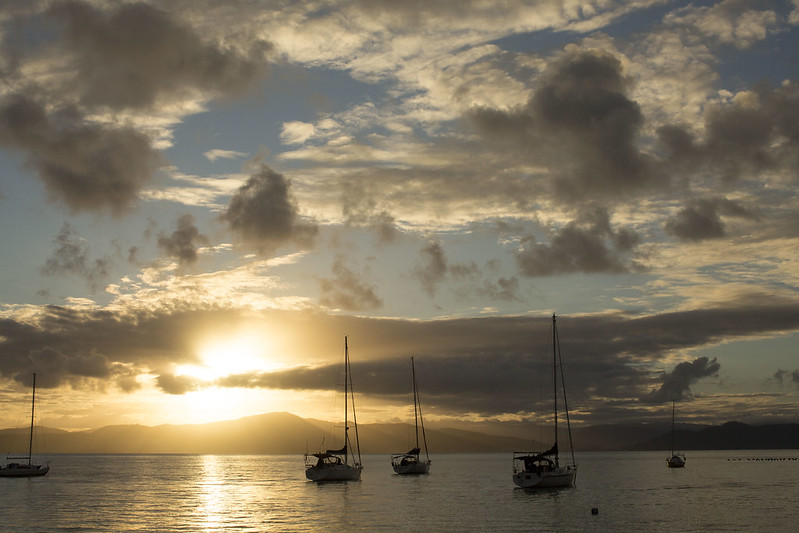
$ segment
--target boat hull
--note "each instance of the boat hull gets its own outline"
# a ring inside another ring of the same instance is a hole
[[[558,467],[550,471],[538,472],[519,471],[513,474],[513,480],[516,485],[522,488],[555,488],[574,487],[576,478],[576,468],[568,466],[566,467]]]
[[[393,463],[392,465],[395,473],[402,475],[421,475],[429,473],[430,465],[430,461],[422,461],[415,463],[403,464]]]
[[[339,464],[335,465],[327,465],[323,467],[311,466],[306,469],[306,478],[312,481],[356,481],[360,480],[362,468],[360,465],[350,465]]]
[[[34,477],[46,475],[49,471],[49,465],[32,465],[10,464],[5,467],[0,467],[0,477]]]
[[[667,459],[667,466],[670,468],[681,468],[685,466],[685,458],[679,455],[675,454],[671,458]]]

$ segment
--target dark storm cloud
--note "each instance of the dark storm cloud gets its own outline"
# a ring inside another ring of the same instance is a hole
[[[444,415],[472,413],[490,416],[534,410],[539,407],[539,387],[551,365],[551,317],[500,317],[458,318],[427,321],[361,317],[300,312],[265,311],[257,316],[234,310],[192,310],[176,301],[162,308],[127,314],[93,310],[83,311],[53,307],[41,308],[37,320],[0,318],[0,375],[19,379],[38,369],[35,363],[52,370],[46,382],[88,387],[91,380],[128,387],[136,374],[159,374],[156,384],[173,395],[211,385],[306,390],[334,390],[340,383],[343,332],[348,332],[355,390],[361,397],[404,401],[409,391],[408,358],[415,355],[420,388],[429,412]],[[558,317],[570,407],[592,418],[594,411],[610,418],[616,413],[647,408],[641,397],[650,401],[676,393],[686,394],[693,379],[711,374],[720,362],[690,357],[691,351],[733,339],[756,338],[799,330],[799,304],[764,295],[761,299],[740,300],[723,307],[636,317],[620,313]],[[197,332],[229,330],[245,321],[295,332],[313,325],[314,335],[296,336],[284,349],[288,359],[304,365],[277,372],[258,372],[228,376],[213,383],[174,375],[173,365],[196,363],[193,348]],[[660,361],[683,353],[687,362],[667,372]],[[307,357],[320,363],[309,366]]]
[[[687,206],[676,215],[668,220],[664,226],[667,233],[681,240],[696,241],[726,237],[726,226],[721,216],[756,220],[757,216],[752,213],[739,203],[722,197],[690,200]]]
[[[61,46],[73,54],[76,71],[73,83],[82,104],[89,106],[107,106],[114,109],[151,107],[162,99],[184,98],[194,91],[222,95],[244,91],[266,73],[265,54],[272,50],[271,44],[261,40],[253,41],[245,55],[234,49],[226,49],[214,43],[207,43],[191,28],[176,20],[168,13],[143,2],[113,4],[110,10],[102,10],[92,4],[75,1],[55,2],[47,14],[62,32],[59,36]]]
[[[221,217],[244,244],[254,247],[261,252],[268,254],[280,246],[289,242],[295,242],[301,245],[310,245],[318,230],[315,224],[303,222],[300,218],[297,207],[290,193],[291,182],[282,175],[263,165],[258,173],[252,175],[231,199],[227,210]]]
[[[689,362],[683,362],[678,364],[671,373],[667,373],[662,376],[660,387],[642,396],[641,401],[645,403],[662,403],[670,401],[679,401],[693,397],[689,386],[703,378],[717,375],[720,365],[716,358],[710,359],[706,357],[701,357]]]
[[[320,298],[320,304],[334,308],[339,308],[350,311],[371,310],[380,308],[383,304],[382,300],[378,295],[374,286],[365,279],[347,267],[342,256],[337,254],[332,269],[334,277],[330,279],[321,279],[320,283],[322,294]]]
[[[580,219],[571,222],[553,233],[547,242],[537,242],[534,236],[529,236],[523,239],[521,248],[516,252],[517,263],[523,275],[531,277],[547,276],[578,272],[585,273],[608,273],[615,274],[640,271],[644,268],[634,260],[634,253],[639,241],[638,235],[631,230],[624,228],[614,230],[610,223],[609,215],[605,209],[597,209],[584,214]]]
[[[222,310],[189,310],[179,302],[174,302],[161,310],[147,310],[135,313],[126,313],[97,310],[79,310],[53,306],[39,308],[38,313],[18,320],[8,318],[0,319],[0,375],[21,381],[34,371],[46,386],[70,384],[76,387],[92,387],[88,380],[92,380],[96,384],[113,384],[125,391],[135,390],[138,386],[135,377],[152,369],[158,370],[172,364],[196,363],[192,349],[193,335],[200,331],[229,328],[232,323],[240,324],[242,318],[239,313]],[[174,382],[164,382],[174,386]]]
[[[75,212],[108,208],[115,214],[122,214],[134,204],[141,189],[150,179],[155,169],[163,164],[159,153],[152,148],[152,139],[114,114],[132,110],[157,110],[157,106],[238,93],[253,85],[266,71],[265,55],[271,48],[266,42],[255,40],[244,51],[204,42],[192,29],[146,3],[118,3],[105,10],[95,3],[65,1],[48,3],[31,2],[31,11],[17,10],[16,16],[3,19],[0,55],[0,87],[4,95],[0,101],[0,147],[23,152],[27,165],[40,176],[51,198],[64,203]],[[44,61],[58,62],[57,73],[44,82],[29,76],[42,69],[35,65]],[[101,124],[95,116],[108,116]]]
[[[139,190],[149,179],[160,162],[159,156],[152,148],[148,137],[132,128],[121,126],[116,127],[88,122],[72,107],[53,112],[45,110],[45,105],[26,95],[10,94],[0,100],[0,146],[19,150],[26,154],[26,164],[36,170],[51,197],[64,203],[75,212],[108,208],[118,214],[128,210],[136,200]]]
[[[548,67],[537,83],[534,94],[525,106],[511,111],[477,109],[468,114],[471,121],[489,142],[501,142],[510,150],[550,169],[552,178],[548,191],[565,201],[601,198],[614,199],[647,186],[652,178],[650,163],[638,150],[636,143],[643,119],[639,106],[625,95],[631,82],[624,77],[620,61],[606,52],[592,50],[567,53]]]
[[[32,375],[35,370],[39,377],[39,385],[46,387],[54,387],[59,385],[64,376],[70,376],[70,380],[83,377],[105,379],[109,378],[113,372],[112,366],[107,357],[101,354],[94,352],[69,356],[50,347],[30,351],[28,357],[29,371],[22,371],[13,378],[18,381],[24,383],[25,376]]]
[[[86,280],[92,290],[96,290],[99,286],[108,276],[108,270],[111,262],[109,258],[89,259],[89,247],[80,237],[71,225],[65,222],[57,237],[53,241],[56,248],[41,269],[42,274],[50,276],[70,275],[76,275]]]
[[[200,233],[198,229],[194,224],[195,220],[191,214],[185,214],[177,220],[177,228],[169,237],[163,234],[158,237],[158,246],[171,257],[175,258],[182,264],[194,264],[197,260],[197,246],[201,244],[208,244],[208,238]]]
[[[539,387],[551,380],[551,326],[551,318],[497,317],[427,321],[376,320],[339,317],[338,329],[350,331],[350,356],[356,394],[394,400],[402,399],[409,389],[399,377],[407,373],[408,356],[415,355],[420,386],[431,412],[442,414],[473,412],[486,416],[548,408],[549,401],[538,396]],[[718,371],[720,364],[716,359],[694,358],[666,373],[658,360],[731,339],[799,329],[799,307],[793,302],[770,305],[740,302],[743,306],[680,312],[636,318],[621,313],[558,318],[570,405],[609,417],[622,412],[628,414],[649,404],[689,396],[691,384]],[[304,390],[333,390],[341,383],[340,362],[314,366],[304,366],[277,372],[257,372],[228,376],[215,383],[221,386],[257,387]]]
[[[669,162],[681,170],[699,171],[731,183],[740,178],[756,179],[763,171],[788,171],[794,176],[799,160],[799,84],[787,81],[774,90],[764,84],[759,85],[732,100],[711,106],[705,116],[705,138],[694,138],[685,127],[677,125],[664,126],[658,130],[659,139],[667,150]]]
[[[216,380],[213,384],[224,387],[255,388],[289,389],[298,390],[330,390],[334,386],[330,384],[343,383],[343,378],[339,374],[341,370],[340,365],[323,365],[312,367],[300,367],[285,371],[269,373],[261,372],[254,372],[230,375]]]

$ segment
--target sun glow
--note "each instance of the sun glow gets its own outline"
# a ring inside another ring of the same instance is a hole
[[[191,376],[202,380],[209,381],[225,376],[257,371],[267,371],[274,370],[283,366],[272,359],[274,352],[274,344],[269,337],[261,333],[249,332],[237,332],[229,336],[216,336],[204,339],[197,350],[199,362],[195,364],[180,365],[176,367],[176,374]]]

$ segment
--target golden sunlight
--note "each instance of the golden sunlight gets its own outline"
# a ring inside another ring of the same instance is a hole
[[[199,360],[197,364],[180,365],[176,367],[176,375],[186,375],[209,381],[225,376],[253,371],[266,371],[276,369],[283,366],[271,359],[274,352],[274,346],[268,335],[256,332],[239,331],[230,336],[216,335],[202,339],[197,350]]]

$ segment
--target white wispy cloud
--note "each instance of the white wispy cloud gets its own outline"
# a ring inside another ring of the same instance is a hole
[[[234,159],[246,157],[250,154],[242,152],[232,150],[214,149],[204,152],[203,154],[208,160],[213,162],[219,159]]]

